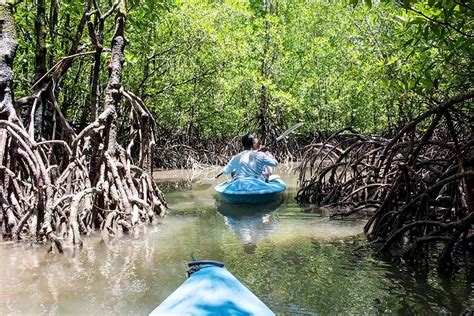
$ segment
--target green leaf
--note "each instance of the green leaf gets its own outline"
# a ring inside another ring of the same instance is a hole
[[[426,24],[426,20],[424,18],[417,16],[419,17],[416,17],[412,19],[407,23],[410,25],[421,25]]]
[[[355,7],[356,7],[358,3],[358,0],[350,0],[350,4],[354,5],[352,6]]]
[[[411,39],[410,39],[404,43],[403,42],[402,47],[404,47],[404,48],[410,45],[414,40],[412,37]]]

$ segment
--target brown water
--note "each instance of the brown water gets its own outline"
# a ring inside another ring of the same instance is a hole
[[[252,209],[251,214],[241,215],[244,209],[230,208],[217,202],[212,188],[168,192],[167,199],[172,210],[158,225],[140,228],[135,235],[111,240],[108,244],[101,242],[99,235],[84,239],[84,249],[66,248],[65,254],[47,254],[45,248],[32,245],[15,245],[3,242],[0,246],[0,315],[18,314],[45,315],[146,315],[185,280],[186,263],[193,257],[197,259],[207,258],[225,262],[228,269],[279,315],[347,314],[436,314],[459,313],[474,303],[472,268],[467,264],[451,279],[443,279],[421,267],[412,267],[400,262],[383,261],[369,252],[356,250],[365,240],[358,235],[364,224],[362,220],[332,221],[323,214],[307,213],[295,204],[291,197],[295,194],[295,176],[283,170],[283,178],[290,185],[287,197],[279,204]]]

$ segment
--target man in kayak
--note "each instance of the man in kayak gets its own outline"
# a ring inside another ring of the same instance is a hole
[[[221,174],[227,175],[233,173],[235,178],[250,177],[254,177],[264,179],[262,175],[267,167],[275,167],[279,164],[269,152],[258,150],[254,150],[253,146],[256,138],[253,134],[247,134],[242,137],[242,145],[244,150],[238,154],[232,157],[228,164],[223,168]]]

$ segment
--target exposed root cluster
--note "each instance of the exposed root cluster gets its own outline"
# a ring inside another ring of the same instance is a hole
[[[160,154],[155,156],[155,164],[164,169],[178,169],[183,168],[192,170],[197,162],[202,165],[222,165],[226,164],[230,156],[240,151],[240,138],[236,137],[228,141],[216,140],[191,140],[175,135],[170,135],[157,140],[158,145],[156,152]]]
[[[300,188],[296,199],[302,203],[310,203],[322,206],[341,206],[341,210],[332,217],[344,217],[364,210],[372,214],[364,229],[372,244],[381,244],[380,251],[401,250],[403,254],[413,257],[422,246],[431,243],[443,243],[444,247],[439,259],[439,267],[444,271],[450,271],[453,266],[453,258],[459,250],[473,246],[474,200],[474,152],[472,104],[464,102],[474,97],[474,92],[470,91],[461,94],[427,111],[404,126],[394,137],[387,139],[361,135],[347,129],[339,130],[325,141],[307,146],[305,156],[299,168]]]
[[[124,34],[125,12],[119,7],[115,21],[116,30],[112,42],[108,84],[106,89],[103,112],[90,124],[78,133],[71,128],[59,109],[54,95],[55,87],[54,77],[44,80],[38,93],[33,97],[31,115],[25,123],[20,120],[15,110],[11,90],[13,76],[3,76],[10,73],[17,45],[12,18],[6,5],[2,9],[3,32],[0,44],[4,53],[0,65],[2,75],[0,117],[0,230],[4,238],[15,240],[30,240],[34,242],[49,242],[61,253],[63,240],[67,240],[78,246],[82,246],[81,235],[89,234],[99,227],[105,239],[120,232],[130,232],[139,224],[152,222],[155,217],[163,214],[166,208],[164,197],[152,179],[153,165],[153,149],[156,143],[153,118],[141,100],[131,92],[125,91],[121,84],[121,79],[125,42]],[[117,123],[117,106],[124,99],[129,115],[129,136],[127,146],[122,146],[119,142]],[[40,103],[53,109],[53,128],[45,132],[34,128],[38,125],[35,108]]]
[[[156,166],[165,169],[193,169],[196,163],[208,166],[225,165],[231,157],[242,150],[241,141],[241,136],[247,132],[236,132],[237,136],[227,139],[191,140],[175,135],[169,135],[158,138],[156,151],[155,162]],[[308,143],[308,140],[299,140],[292,136],[291,139],[279,142],[278,144],[272,144],[269,149],[271,152],[280,163],[291,162],[301,159],[301,154],[303,147],[300,143]]]

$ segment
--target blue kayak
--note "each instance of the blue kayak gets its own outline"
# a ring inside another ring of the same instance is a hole
[[[163,315],[258,315],[264,316],[269,315],[276,315],[249,290],[243,285],[225,268],[223,263],[212,261],[196,261],[188,264],[188,279],[156,308],[149,314],[154,316]]]
[[[230,204],[258,204],[269,203],[279,196],[279,194],[286,190],[287,186],[281,179],[279,176],[271,175],[268,182],[266,182],[261,179],[253,177],[249,177],[233,179],[224,182],[216,186],[215,189],[223,201]]]

